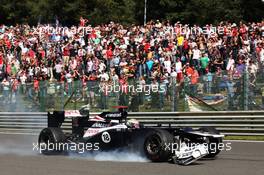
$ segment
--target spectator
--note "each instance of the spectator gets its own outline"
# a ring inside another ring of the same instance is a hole
[[[194,65],[196,69],[198,69],[201,55],[201,51],[199,50],[197,46],[194,46],[194,48],[192,52],[193,52],[193,59],[192,57],[193,65]]]
[[[2,82],[3,89],[4,103],[9,103],[10,97],[9,98],[10,87],[10,83],[9,82],[5,77]]]
[[[37,96],[44,96],[49,86],[45,85],[51,78],[64,93],[64,88],[69,96],[75,89],[79,89],[83,97],[88,96],[90,103],[95,105],[96,85],[101,83],[105,86],[114,82],[123,87],[134,82],[139,82],[146,85],[152,80],[160,85],[166,84],[167,90],[171,87],[173,78],[177,77],[178,86],[181,87],[184,78],[189,77],[190,85],[193,93],[197,92],[196,87],[200,76],[206,79],[202,84],[208,93],[212,91],[218,92],[218,87],[212,89],[212,83],[220,84],[223,78],[223,70],[228,71],[229,81],[241,78],[245,71],[249,71],[251,83],[256,83],[258,73],[263,76],[264,51],[263,22],[255,23],[248,23],[242,22],[238,24],[225,22],[218,25],[225,29],[221,34],[218,30],[215,34],[210,24],[205,26],[209,34],[200,33],[203,26],[193,26],[196,32],[191,32],[188,25],[184,25],[179,22],[175,24],[165,23],[159,20],[150,22],[144,26],[135,25],[126,27],[113,22],[99,26],[89,26],[90,32],[83,35],[69,31],[62,33],[53,32],[49,34],[45,32],[36,34],[32,32],[33,28],[27,25],[18,25],[12,28],[3,27],[0,34],[0,70],[4,96],[7,102],[13,89],[8,80],[15,76],[18,85],[31,99],[34,95],[33,90]],[[118,96],[120,104],[128,104],[128,91],[126,87]],[[79,26],[86,27],[88,20],[81,17]],[[139,96],[140,105],[144,99],[144,95],[134,93],[134,97]],[[40,31],[48,25],[40,25],[33,29]],[[181,26],[186,26],[185,32],[181,32]],[[161,100],[159,107],[164,105]],[[161,95],[156,97],[162,99]]]

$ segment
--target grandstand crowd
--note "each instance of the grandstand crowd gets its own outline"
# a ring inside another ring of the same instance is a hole
[[[89,25],[89,21],[81,18],[79,26],[74,27],[89,27],[89,32],[83,33],[73,32],[69,30],[65,32],[42,32],[43,27],[48,25],[40,25],[33,27],[26,25],[6,26],[0,25],[0,72],[1,90],[4,97],[10,96],[10,92],[15,93],[19,90],[33,97],[32,93],[51,94],[56,92],[48,87],[53,84],[60,84],[64,87],[66,94],[70,96],[75,81],[79,80],[81,89],[91,92],[95,83],[108,84],[118,84],[125,87],[132,80],[144,85],[148,80],[153,84],[164,84],[168,87],[174,78],[177,84],[183,83],[185,78],[189,78],[189,84],[195,92],[195,87],[201,78],[206,77],[209,82],[212,76],[226,72],[229,80],[241,77],[246,70],[253,81],[257,76],[263,76],[262,67],[264,60],[264,22],[242,22],[238,23],[222,22],[215,26],[211,24],[204,26],[182,24],[178,22],[172,25],[169,21],[151,21],[145,25],[135,25],[125,26],[113,22],[93,27]],[[126,88],[121,88],[122,93],[128,93]]]

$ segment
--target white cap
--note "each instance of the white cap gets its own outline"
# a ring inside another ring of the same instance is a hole
[[[236,27],[237,26],[234,22],[231,27]]]

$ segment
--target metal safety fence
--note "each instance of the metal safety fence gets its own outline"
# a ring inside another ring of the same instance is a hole
[[[229,74],[231,72],[221,71],[219,72],[202,74],[198,77],[187,76],[180,80],[173,76],[156,78],[128,78],[125,80],[114,80],[113,78],[106,82],[97,80],[78,80],[69,82],[52,80],[46,81],[40,81],[36,80],[18,84],[13,79],[6,82],[1,82],[0,87],[0,111],[5,112],[43,112],[56,110],[73,109],[79,109],[81,106],[89,104],[90,108],[92,112],[99,112],[103,110],[109,110],[112,106],[121,105],[129,106],[129,112],[158,112],[162,111],[166,112],[202,111],[210,111],[214,110],[223,111],[235,111],[262,110],[264,106],[264,73],[260,72],[257,74],[244,72]],[[191,107],[194,102],[195,108]]]
[[[139,112],[130,112],[128,118],[136,119],[146,126],[173,127],[189,127],[198,128],[204,126],[210,126],[215,127],[219,130],[224,134],[229,135],[251,135],[255,136],[260,135],[264,135],[264,111],[239,111],[233,112],[220,111],[216,112]],[[5,112],[0,112],[0,133],[28,134],[38,134],[41,129],[47,127],[47,113],[35,113],[17,112],[13,113]],[[66,122],[63,124],[62,128],[68,133],[71,129],[71,120],[66,118]],[[99,113],[92,113],[89,115],[96,115]]]

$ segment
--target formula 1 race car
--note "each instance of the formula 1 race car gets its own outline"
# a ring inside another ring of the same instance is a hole
[[[103,112],[96,116],[89,116],[89,109],[85,108],[73,111],[55,111],[51,113],[48,113],[48,127],[42,130],[39,135],[39,148],[41,149],[41,153],[46,154],[62,153],[63,152],[73,150],[66,150],[65,147],[74,144],[85,146],[88,151],[108,151],[123,148],[127,148],[135,152],[139,152],[153,162],[159,162],[168,161],[182,165],[188,165],[195,161],[204,157],[213,158],[221,151],[217,145],[221,144],[223,136],[215,128],[205,127],[195,130],[190,128],[172,127],[149,127],[141,125],[137,120],[132,119],[128,120],[127,118],[128,114],[125,106],[118,106],[118,112]],[[71,133],[63,132],[62,125],[65,121],[66,118],[71,118]]]

